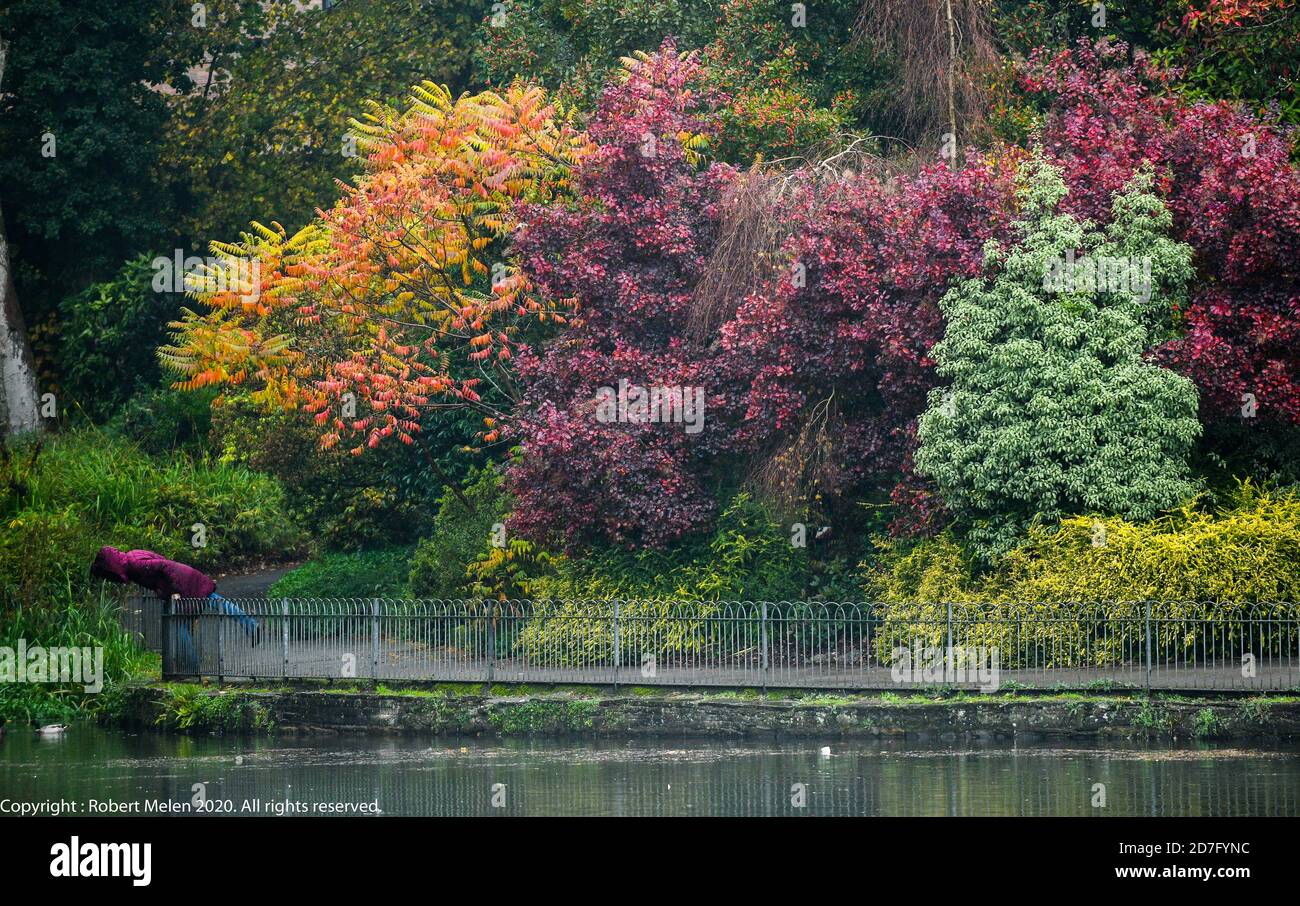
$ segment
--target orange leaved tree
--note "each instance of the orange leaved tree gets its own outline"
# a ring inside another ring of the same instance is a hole
[[[332,207],[296,233],[257,224],[236,243],[212,243],[214,259],[186,277],[186,288],[205,308],[174,323],[174,345],[159,350],[163,362],[181,375],[178,388],[236,387],[267,407],[301,407],[314,414],[326,448],[350,438],[355,454],[393,435],[410,444],[423,411],[440,407],[467,407],[484,414],[487,443],[497,439],[496,425],[513,396],[507,364],[522,330],[564,317],[565,301],[538,299],[506,255],[505,240],[515,227],[520,203],[549,203],[570,193],[573,167],[589,150],[588,140],[554,111],[541,88],[514,85],[501,94],[486,92],[453,99],[446,89],[427,81],[415,88],[404,110],[373,103],[364,121],[351,121],[358,149],[365,155],[365,171]]]

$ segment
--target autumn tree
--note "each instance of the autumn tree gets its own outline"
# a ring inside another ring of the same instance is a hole
[[[487,420],[486,442],[496,441],[496,425],[515,394],[508,364],[522,331],[562,320],[564,300],[537,299],[524,276],[502,258],[502,242],[514,229],[518,201],[551,202],[569,190],[571,168],[586,152],[585,140],[556,118],[541,89],[517,87],[454,99],[446,88],[427,82],[417,87],[403,109],[375,103],[364,121],[354,121],[367,170],[333,207],[298,232],[257,224],[236,243],[213,243],[219,264],[191,277],[191,287],[207,311],[186,313],[177,325],[176,344],[162,351],[164,362],[182,374],[181,387],[245,388],[255,402],[272,407],[302,407],[313,414],[327,448],[347,437],[355,453],[390,436],[411,444],[423,413],[443,408],[471,408]]]

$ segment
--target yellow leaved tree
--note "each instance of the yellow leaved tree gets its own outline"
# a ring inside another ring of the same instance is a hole
[[[402,110],[374,103],[363,120],[351,123],[366,169],[332,208],[292,235],[279,224],[256,225],[236,243],[213,243],[214,262],[187,277],[187,291],[203,306],[174,323],[174,344],[159,351],[164,364],[180,374],[178,388],[238,387],[266,407],[302,407],[315,414],[326,448],[349,436],[357,453],[393,435],[410,444],[423,410],[440,407],[468,407],[484,414],[489,443],[511,395],[507,363],[522,331],[532,324],[563,320],[567,301],[539,299],[504,254],[522,202],[550,203],[571,193],[574,168],[592,147],[549,103],[543,89],[515,84],[500,94],[488,92],[453,99],[446,89],[429,82],[416,87]]]

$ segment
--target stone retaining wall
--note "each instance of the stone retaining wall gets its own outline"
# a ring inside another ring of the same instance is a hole
[[[869,697],[784,700],[678,693],[656,696],[555,693],[512,696],[468,693],[387,694],[374,692],[212,690],[201,693],[224,707],[204,710],[189,729],[201,732],[274,727],[278,733],[412,733],[469,736],[518,735],[632,737],[656,736],[738,738],[906,737],[922,741],[1009,739],[1072,739],[1144,736],[1217,739],[1300,738],[1300,700],[1238,699],[1183,700],[1104,697],[1088,698],[991,698],[899,703]],[[132,691],[124,721],[137,727],[173,724],[168,686],[145,686]],[[240,725],[231,715],[258,715]]]

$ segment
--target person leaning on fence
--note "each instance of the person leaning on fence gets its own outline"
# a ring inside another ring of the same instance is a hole
[[[160,598],[176,601],[173,613],[188,618],[175,621],[176,650],[181,672],[194,674],[198,673],[199,661],[194,636],[197,617],[205,608],[235,618],[256,645],[258,625],[256,621],[236,605],[216,593],[216,583],[202,572],[185,564],[170,560],[152,551],[142,550],[123,551],[107,546],[100,549],[90,570],[91,576],[120,584],[133,583],[151,591]]]

